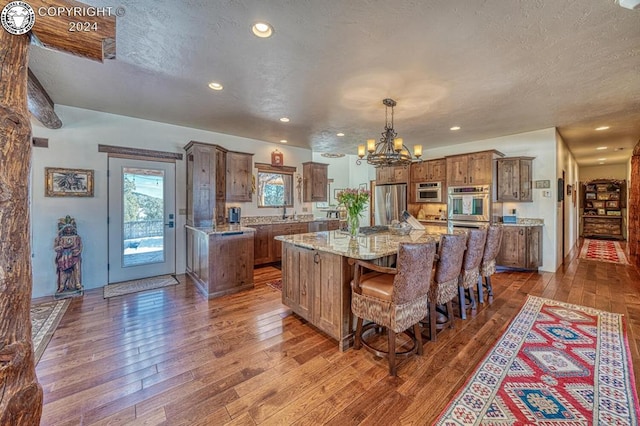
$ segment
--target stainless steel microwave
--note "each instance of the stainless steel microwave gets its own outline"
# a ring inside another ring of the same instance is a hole
[[[431,202],[436,203],[443,203],[442,194],[442,182],[423,182],[416,184],[416,202],[421,203]]]

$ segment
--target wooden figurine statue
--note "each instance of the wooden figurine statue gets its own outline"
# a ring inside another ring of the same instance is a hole
[[[81,275],[81,262],[82,242],[80,236],[77,235],[76,220],[68,215],[64,218],[59,219],[58,224],[58,235],[55,240],[54,249],[56,253],[57,289],[55,299],[78,296],[83,294],[83,289]]]

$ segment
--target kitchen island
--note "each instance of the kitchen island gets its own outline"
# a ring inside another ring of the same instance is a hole
[[[209,299],[253,288],[254,241],[255,229],[236,225],[221,225],[213,227],[195,227],[186,225],[186,243],[187,247],[186,272],[193,280],[200,292]]]
[[[441,234],[447,234],[447,227],[429,226],[422,230],[413,230],[409,235],[401,236],[385,232],[369,235],[364,235],[351,239],[349,234],[338,231],[328,231],[275,237],[282,242],[282,302],[298,315],[320,330],[337,340],[341,351],[346,350],[353,341],[354,324],[350,308],[351,298],[350,282],[353,275],[353,266],[348,263],[349,258],[371,261],[384,266],[394,263],[399,244],[403,242],[438,242]]]

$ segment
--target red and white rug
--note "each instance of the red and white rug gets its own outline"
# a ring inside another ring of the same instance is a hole
[[[616,241],[585,239],[579,256],[581,259],[601,261],[605,262],[621,264],[629,264],[625,254],[621,247],[620,243]]]
[[[521,310],[454,399],[440,416],[435,425],[534,425],[557,426],[600,425],[638,425],[640,410],[623,315],[531,296]]]

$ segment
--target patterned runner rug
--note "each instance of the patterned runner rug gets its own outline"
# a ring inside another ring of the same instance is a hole
[[[629,264],[625,254],[621,247],[620,243],[616,241],[585,239],[579,257],[583,259],[600,261],[612,263],[625,264]]]
[[[482,424],[501,425],[607,425],[637,425],[640,411],[623,316],[576,305],[531,296],[504,333],[437,421],[436,425],[478,425]]]
[[[35,355],[35,364],[37,364],[45,350],[66,310],[70,303],[71,299],[63,299],[61,300],[56,300],[35,304],[30,307],[32,331],[32,337]]]
[[[108,298],[133,293],[179,284],[177,280],[173,275],[162,275],[160,276],[152,277],[118,283],[110,284],[103,287],[103,297]]]

